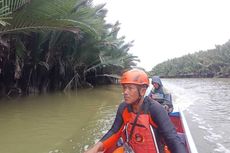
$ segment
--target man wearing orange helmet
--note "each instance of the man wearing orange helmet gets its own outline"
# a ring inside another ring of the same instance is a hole
[[[136,153],[164,153],[162,142],[166,143],[171,153],[186,153],[186,149],[180,138],[177,134],[175,128],[171,122],[169,117],[167,113],[164,109],[159,103],[154,101],[150,98],[148,96],[144,96],[149,84],[149,80],[147,75],[144,71],[137,69],[133,69],[123,73],[120,82],[123,89],[124,102],[120,104],[117,112],[115,120],[110,130],[104,135],[102,139],[91,148],[85,153],[97,153],[100,151],[106,151],[117,142],[119,138],[123,136],[123,140],[126,145],[130,146],[131,150]]]

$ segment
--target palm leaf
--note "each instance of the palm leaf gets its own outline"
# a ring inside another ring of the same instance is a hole
[[[12,13],[13,12],[25,5],[27,3],[31,1],[29,0],[1,0],[0,3],[0,24],[3,26],[9,25],[9,23],[4,20],[9,20],[13,18],[10,16]]]
[[[79,29],[87,33],[89,33],[96,37],[98,36],[98,34],[94,28],[91,20],[85,20],[85,18],[88,18],[87,13],[89,13],[91,9],[86,6],[87,9],[83,10],[82,9],[75,13],[76,14],[71,16],[71,11],[74,5],[75,3],[76,5],[76,0],[64,0],[66,1],[58,0],[34,0],[30,2],[30,4],[14,13],[12,13],[13,20],[11,20],[8,22],[10,25],[4,27],[0,27],[0,34],[20,32],[23,31],[34,31],[36,32],[42,30],[58,29],[59,30],[68,30],[72,32],[73,32],[77,31],[73,29]]]

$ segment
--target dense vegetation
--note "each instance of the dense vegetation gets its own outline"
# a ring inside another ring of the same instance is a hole
[[[135,65],[135,61],[138,61],[137,57],[127,52],[134,42],[125,43],[125,37],[118,37],[119,27],[119,22],[112,24],[106,23],[105,18],[107,12],[104,8],[104,5],[100,5],[94,6],[91,0],[2,0],[0,3],[0,97],[6,95],[11,96],[16,95],[27,95],[33,93],[40,93],[56,91],[65,91],[88,85],[90,86],[96,83],[99,76],[111,74],[120,74],[122,70]]]
[[[150,73],[152,75],[158,75],[162,77],[230,77],[230,41],[229,41],[222,45],[217,45],[215,49],[213,49],[205,51],[200,51],[193,54],[189,54],[181,57],[172,59],[159,64],[152,69]]]

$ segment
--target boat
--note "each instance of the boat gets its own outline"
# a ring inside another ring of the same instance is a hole
[[[176,129],[176,132],[177,130],[179,136],[181,136],[183,140],[184,140],[186,145],[187,153],[198,153],[198,152],[193,139],[189,128],[185,117],[183,111],[177,111],[179,112],[175,112],[169,113],[169,116]]]
[[[198,153],[193,139],[191,135],[190,130],[189,128],[183,112],[184,111],[177,111],[179,112],[175,112],[169,113],[169,116],[177,131],[179,136],[180,136],[186,145],[187,153]],[[116,148],[118,148],[116,144],[104,152],[105,153],[113,153]]]
[[[173,107],[172,98],[171,94],[167,93],[169,94],[163,94],[157,93],[153,94],[153,92],[149,97],[154,100],[158,102],[163,106],[164,106],[164,107],[168,113],[174,112],[173,111]]]

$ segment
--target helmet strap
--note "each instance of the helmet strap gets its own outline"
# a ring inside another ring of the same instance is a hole
[[[141,100],[143,97],[140,93],[141,87],[139,86],[137,86],[138,90],[138,95],[139,95],[137,99],[132,103],[134,104],[139,104]]]

